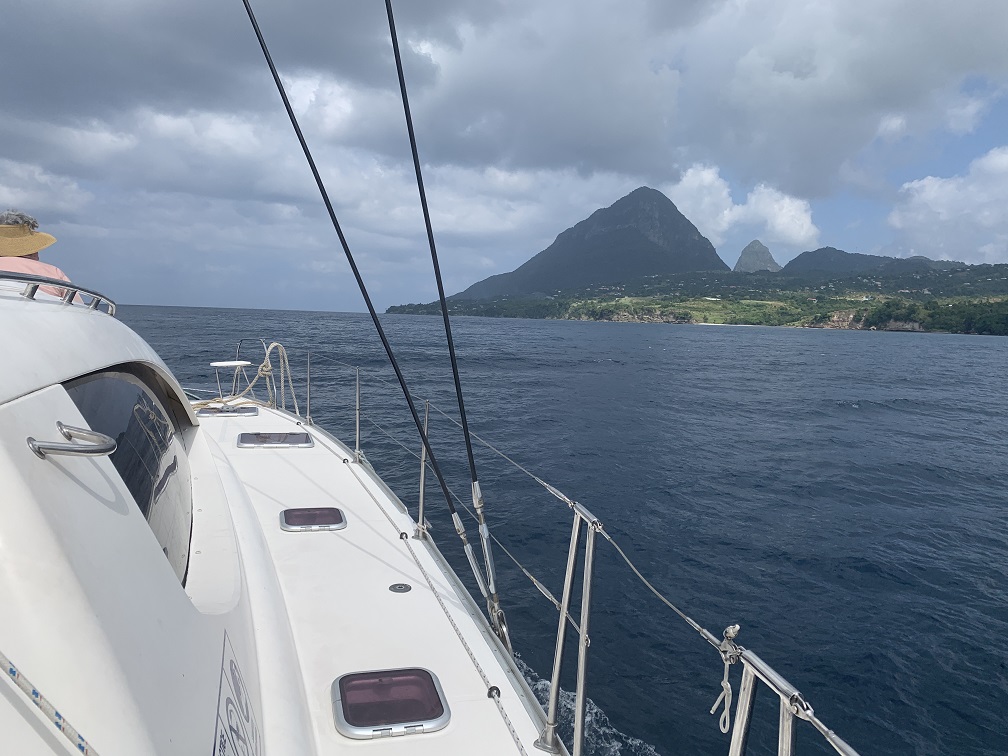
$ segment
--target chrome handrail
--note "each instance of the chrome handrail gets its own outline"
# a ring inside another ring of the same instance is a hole
[[[0,281],[11,281],[25,284],[25,288],[22,292],[22,296],[28,299],[34,299],[41,286],[51,286],[63,290],[64,294],[60,298],[64,304],[74,304],[74,300],[79,298],[78,295],[84,295],[92,298],[89,303],[80,302],[90,309],[97,310],[103,302],[106,306],[107,315],[115,316],[116,303],[105,295],[92,289],[86,288],[69,281],[32,274],[28,274],[5,271],[0,271]]]
[[[355,371],[356,377],[355,402],[355,445],[354,452],[356,461],[359,462],[362,454],[360,445],[361,437],[360,427],[361,405],[360,376],[360,371],[358,367]]]
[[[248,340],[252,341],[259,340],[264,350],[264,355],[268,355],[268,348],[265,339],[253,337],[241,337],[237,344],[235,354],[235,361],[240,361],[240,350],[244,341]],[[231,394],[234,395],[239,394],[240,386],[238,379],[240,371],[236,370],[233,377]],[[243,368],[241,372],[245,379],[247,387],[251,387],[251,383]],[[253,399],[256,399],[254,389],[249,388]],[[272,376],[266,376],[266,381],[268,385],[272,380]],[[275,390],[268,392],[272,395],[275,395]]]
[[[427,522],[425,516],[425,494],[426,482],[425,477],[427,464],[426,447],[421,443],[420,456],[420,470],[417,525],[415,532],[415,537],[422,540],[427,538],[428,533]],[[430,404],[429,400],[425,400],[424,429],[424,433],[428,434]],[[359,424],[359,406],[358,408],[358,426]]]
[[[534,743],[537,748],[553,754],[561,754],[562,748],[556,733],[560,691],[560,679],[564,644],[582,525],[587,533],[586,539],[580,622],[577,626],[579,636],[574,718],[573,756],[581,756],[583,751],[586,705],[587,653],[590,642],[588,634],[594,557],[595,534],[602,530],[602,524],[591,512],[576,502],[571,501],[569,505],[574,515],[564,586],[559,608],[559,621],[547,714],[547,722],[543,731]]]
[[[727,643],[737,649],[739,661],[743,662],[743,674],[739,700],[736,711],[736,720],[728,756],[740,756],[744,753],[756,684],[759,679],[779,696],[780,702],[778,745],[778,756],[792,756],[794,749],[794,734],[793,725],[794,717],[808,721],[841,756],[858,756],[858,752],[819,720],[815,715],[812,707],[795,687],[752,651],[736,645],[730,639]]]
[[[115,440],[105,434],[90,429],[68,426],[57,420],[56,426],[61,435],[69,441],[76,438],[87,443],[81,444],[54,442],[41,442],[30,436],[26,439],[28,446],[41,460],[48,455],[89,456],[106,456],[115,452],[117,445]]]

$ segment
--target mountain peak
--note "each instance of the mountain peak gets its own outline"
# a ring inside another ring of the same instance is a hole
[[[504,296],[525,296],[583,289],[598,285],[614,285],[648,276],[702,270],[726,270],[727,266],[718,256],[713,246],[663,193],[650,187],[642,186],[559,234],[551,245],[512,272],[494,276],[477,283],[454,297],[461,299],[489,299]]]
[[[791,275],[802,274],[814,271],[837,274],[859,274],[873,270],[892,258],[888,258],[860,253],[852,253],[829,246],[803,252],[786,264],[784,272]]]
[[[762,271],[777,272],[781,270],[781,266],[775,261],[769,249],[759,240],[753,240],[743,249],[733,271],[746,273]]]

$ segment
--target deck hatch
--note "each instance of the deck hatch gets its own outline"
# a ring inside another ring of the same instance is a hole
[[[450,719],[450,712],[439,681],[432,672],[421,668],[409,668],[348,674],[336,679],[331,688],[336,729],[345,736],[356,739],[391,737],[437,731],[445,727]]]
[[[337,530],[346,528],[347,522],[342,510],[332,507],[307,507],[286,509],[280,513],[280,525],[283,530],[290,531],[304,531]]]
[[[252,448],[256,447],[279,448],[300,447],[305,448],[314,446],[313,438],[306,432],[282,432],[276,433],[263,432],[259,433],[239,433],[237,444],[238,448]]]
[[[208,406],[198,409],[196,413],[198,417],[221,416],[225,417],[232,416],[241,416],[246,417],[259,415],[259,408],[254,405],[245,405],[235,406],[225,405],[223,406]]]

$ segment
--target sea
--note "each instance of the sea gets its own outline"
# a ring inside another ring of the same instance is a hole
[[[1008,338],[808,329],[456,318],[453,330],[476,462],[495,548],[500,594],[521,666],[540,696],[548,690],[559,613],[526,576],[526,570],[559,598],[573,522],[570,508],[536,481],[536,476],[589,509],[651,584],[683,612],[716,635],[737,622],[739,643],[757,653],[802,692],[818,717],[862,754],[1007,754],[1008,735]],[[368,314],[122,306],[117,314],[154,346],[187,388],[217,393],[211,361],[243,357],[259,365],[264,343],[282,342],[288,354],[301,414],[307,414],[309,360],[311,418],[350,444],[355,444],[355,381],[360,374],[361,449],[415,515],[419,490],[419,437]],[[720,693],[724,666],[718,653],[642,584],[607,540],[597,540],[588,636],[588,754],[727,754],[729,740],[710,711]],[[469,503],[470,480],[442,322],[436,317],[389,315],[380,317],[421,415],[428,406],[431,444],[451,490]],[[438,486],[428,474],[424,500],[435,540],[474,593],[476,588]],[[749,754],[776,753],[778,699],[763,686],[756,697]],[[818,733],[801,721],[795,723],[798,754],[833,753]],[[569,721],[577,651],[571,633],[565,650],[562,686]],[[737,701],[741,664],[729,670]],[[477,538],[475,523],[465,515],[470,538]]]

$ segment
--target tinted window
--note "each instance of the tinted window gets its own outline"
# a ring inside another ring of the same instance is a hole
[[[66,389],[91,428],[114,438],[118,444],[111,460],[150,526],[180,581],[184,582],[188,560],[192,521],[191,485],[188,461],[174,414],[166,410],[167,399],[152,380],[149,384],[130,372],[107,371],[79,378],[65,384]]]
[[[347,523],[342,511],[338,508],[326,507],[313,507],[309,508],[295,508],[283,510],[280,515],[282,528],[286,530],[335,530],[345,528]]]
[[[444,727],[450,716],[442,697],[440,686],[433,674],[425,669],[405,669],[367,672],[344,675],[333,684],[334,712],[337,729],[349,737],[370,738],[381,735],[382,727],[403,728],[403,732],[387,734],[406,734],[412,732],[435,731]]]

